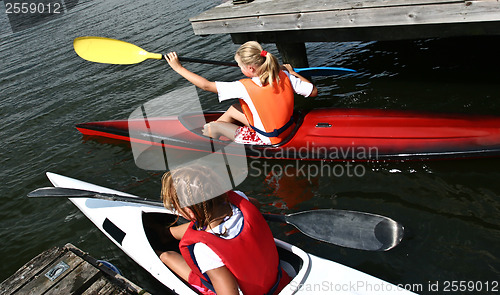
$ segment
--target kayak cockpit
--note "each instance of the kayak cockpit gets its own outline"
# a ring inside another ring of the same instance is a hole
[[[186,129],[195,134],[203,137],[208,138],[208,137],[202,134],[203,126],[209,122],[215,121],[225,112],[219,111],[209,111],[202,114],[198,113],[187,113],[179,115],[178,118],[179,121]],[[294,112],[294,116],[293,116],[295,124],[291,133],[281,142],[277,144],[273,145],[263,145],[263,147],[270,146],[274,147],[278,147],[284,145],[290,141],[294,137],[302,123],[305,116],[300,112]],[[222,138],[218,139],[212,139],[216,141],[227,142],[231,142],[228,138]]]
[[[143,227],[150,245],[157,254],[167,251],[174,251],[179,252],[179,243],[170,233],[167,229],[171,225],[177,225],[187,221],[182,218],[177,219],[177,216],[172,214],[156,212],[143,212],[142,215]],[[294,246],[279,240],[275,239],[280,259],[281,267],[294,279],[290,284],[298,285],[304,280],[309,269],[309,263],[310,263],[308,254],[302,250]],[[289,294],[289,291],[293,288],[284,288],[280,294]]]

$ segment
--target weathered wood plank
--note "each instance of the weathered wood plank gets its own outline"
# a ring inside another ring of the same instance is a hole
[[[123,294],[137,294],[139,293],[145,295],[150,294],[137,285],[121,275],[114,272],[103,265],[91,256],[70,244],[68,244],[64,247],[66,248],[85,260],[87,262],[98,268],[105,276],[108,281],[112,282],[115,287],[115,292],[118,286],[122,290]]]
[[[96,281],[100,271],[88,263],[82,263],[75,268],[60,280],[64,280],[64,282],[56,284],[43,295],[51,295],[68,294],[66,295],[80,294],[89,287]]]
[[[38,255],[32,259],[12,275],[0,284],[0,294],[9,295],[14,294],[17,290],[21,288],[29,282],[30,277],[34,275],[38,275],[50,264],[61,257],[65,252],[62,248],[54,247]]]
[[[47,290],[48,290],[55,285],[67,275],[67,273],[76,268],[82,263],[84,262],[81,258],[70,252],[66,252],[61,258],[46,266],[41,273],[37,275],[30,281],[20,289],[18,291],[19,294],[43,294]],[[69,269],[60,275],[53,281],[49,280],[45,275],[48,271],[57,265],[60,261],[64,261],[69,267]]]
[[[99,279],[80,295],[108,295],[113,294],[114,286],[108,281],[105,278],[101,277]]]
[[[103,295],[112,294],[134,295],[141,294],[150,294],[139,287],[122,276],[115,273],[87,254],[70,244],[66,244],[64,248],[55,247],[44,252],[38,255],[27,263],[14,274],[0,284],[0,294],[11,295],[41,294],[45,295],[68,294],[99,294]]]
[[[479,1],[477,2],[468,2],[415,6],[400,6],[366,9],[358,9],[285,14],[254,17],[252,16],[231,18],[191,23],[196,34],[210,34],[279,31],[320,29],[330,29],[364,27],[432,24],[451,23],[479,22],[500,20],[500,3],[495,1]]]
[[[131,294],[127,292],[124,290],[117,290],[116,286],[114,285],[108,280],[104,278],[100,278],[99,280],[95,282],[92,286],[83,293],[80,295],[121,295],[121,294],[125,295],[129,295]],[[148,294],[150,293],[146,293],[144,294]]]
[[[214,20],[225,18],[233,18],[253,16],[255,17],[268,15],[301,13],[316,12],[338,10],[359,9],[378,8],[382,7],[387,8],[399,6],[413,6],[431,4],[465,3],[465,0],[338,0],[334,1],[330,0],[317,0],[313,1],[303,0],[256,0],[246,5],[233,5],[230,0],[214,8],[204,12],[197,16],[190,19],[191,22]]]

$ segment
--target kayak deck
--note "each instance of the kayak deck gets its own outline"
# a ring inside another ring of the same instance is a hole
[[[245,145],[246,156],[260,158],[323,160],[387,160],[480,157],[500,155],[500,117],[466,115],[436,114],[402,111],[355,109],[316,109],[302,115],[297,115],[295,128],[289,138],[277,145]],[[77,124],[77,129],[86,136],[111,138],[131,142],[180,150],[210,153],[228,145],[228,141],[217,139],[211,139],[200,134],[204,123],[216,120],[222,112],[209,112],[204,114],[186,114],[179,116],[96,122]]]

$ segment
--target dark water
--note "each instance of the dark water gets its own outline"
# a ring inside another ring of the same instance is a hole
[[[29,200],[25,194],[36,188],[50,185],[43,173],[50,171],[143,196],[158,196],[160,173],[142,170],[135,165],[130,146],[83,140],[73,124],[80,122],[125,118],[140,105],[167,92],[188,84],[160,61],[148,61],[132,66],[103,65],[83,61],[72,50],[74,37],[91,35],[109,37],[128,41],[153,52],[177,51],[184,56],[230,61],[237,46],[225,35],[206,37],[194,36],[188,20],[221,1],[114,1],[81,2],[60,17],[14,33],[3,28],[0,40],[0,136],[1,193],[0,212],[0,280],[5,279],[27,261],[45,249],[70,242],[97,258],[109,260],[120,268],[126,276],[148,290],[161,294],[161,287],[107,239],[67,200]],[[407,236],[399,246],[389,252],[377,253],[346,249],[314,241],[294,231],[289,226],[271,225],[276,236],[320,256],[337,261],[397,284],[406,284],[423,293],[442,293],[447,282],[462,281],[482,284],[484,290],[500,280],[500,158],[449,161],[373,163],[357,163],[362,175],[313,175],[273,176],[264,166],[276,167],[304,165],[310,171],[321,164],[280,161],[254,161],[249,163],[251,175],[238,188],[260,200],[267,211],[288,212],[317,208],[335,208],[365,211],[388,216],[406,225]],[[297,99],[297,108],[334,107],[393,109],[500,115],[499,61],[496,37],[379,42],[315,43],[306,45],[311,66],[343,66],[359,70],[359,75],[318,78],[314,80],[321,93],[315,100]],[[242,77],[236,69],[192,64],[186,66],[210,79],[231,81]],[[212,110],[228,107],[217,103],[215,95],[202,94],[203,105]],[[428,292],[429,283],[439,283],[440,292]],[[265,45],[272,52],[277,53],[274,45]]]

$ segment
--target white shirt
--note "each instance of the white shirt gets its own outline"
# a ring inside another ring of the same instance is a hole
[[[206,271],[224,266],[224,264],[218,255],[204,243],[200,242],[194,245],[193,252],[197,263],[202,273],[205,273]],[[231,217],[216,227],[206,232],[220,234],[227,230],[227,234],[221,237],[225,239],[231,239],[235,237],[240,233],[243,226],[243,215],[241,211],[235,206],[231,204],[233,213]],[[248,200],[248,197],[243,193],[239,191],[234,191],[239,195]]]
[[[236,99],[234,98],[242,99],[248,106],[253,115],[254,125],[257,128],[261,130],[265,130],[260,118],[252,101],[244,85],[240,81],[228,82],[219,82],[215,81],[216,85],[219,99],[220,102],[231,99]],[[296,77],[289,74],[286,70],[284,72],[290,80],[294,91],[298,94],[308,97],[313,90],[313,84],[303,81]],[[267,144],[272,144],[269,138],[261,134],[257,133],[258,137]],[[262,87],[259,77],[253,77],[252,80],[253,82]]]

